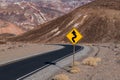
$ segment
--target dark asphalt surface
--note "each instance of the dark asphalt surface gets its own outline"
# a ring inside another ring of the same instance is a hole
[[[25,75],[33,71],[46,65],[47,65],[47,62],[54,62],[54,61],[63,57],[67,55],[68,56],[72,55],[73,50],[73,46],[71,45],[60,45],[65,47],[62,49],[50,52],[40,55],[39,55],[29,58],[16,62],[12,63],[2,66],[0,66],[0,80],[16,80],[16,79]],[[76,51],[79,51],[83,49],[84,48],[80,46],[76,46]]]

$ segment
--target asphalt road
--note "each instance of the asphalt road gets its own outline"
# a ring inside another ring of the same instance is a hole
[[[50,52],[40,55],[39,55],[29,58],[16,62],[12,63],[2,66],[0,66],[0,80],[14,80],[18,79],[18,78],[23,76],[35,70],[44,66],[48,64],[48,62],[53,62],[57,60],[63,58],[61,57],[67,56],[65,57],[72,55],[73,50],[73,46],[71,45],[60,45],[65,47],[63,48],[62,49]],[[83,49],[83,47],[77,46],[76,47],[76,51],[79,51]]]

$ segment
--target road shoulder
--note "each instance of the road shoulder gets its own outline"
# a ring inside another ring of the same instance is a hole
[[[25,79],[22,80],[34,80],[32,79],[37,80],[47,80],[56,73],[56,72],[62,70],[60,69],[65,69],[63,68],[72,62],[72,56],[73,58],[72,54],[71,56],[65,58],[57,62],[56,65],[50,65],[50,66],[43,69],[42,70],[38,69],[36,72],[36,73],[33,74],[28,76],[29,77],[22,76],[24,77],[20,77]],[[78,60],[83,57],[87,55],[91,50],[92,49],[88,46],[84,46],[84,49],[80,51],[75,54],[75,60]],[[21,78],[17,79],[20,80],[20,79]]]

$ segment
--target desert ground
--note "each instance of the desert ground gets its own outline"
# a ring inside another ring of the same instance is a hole
[[[85,65],[81,62],[85,59],[80,60],[76,61],[81,64],[78,64],[78,69],[79,67],[80,71],[81,72],[75,73],[74,74],[62,69],[52,76],[52,78],[48,80],[52,80],[52,79],[54,80],[55,76],[62,76],[66,78],[66,79],[55,79],[58,80],[68,80],[69,77],[69,80],[120,80],[120,44],[106,43],[108,44],[86,44],[92,47],[93,49],[93,51],[87,56],[84,58],[87,59],[89,57],[96,57],[101,59],[101,62],[98,63],[97,66],[93,66]],[[68,69],[71,64],[65,67],[63,68]],[[66,77],[67,75],[67,78]]]
[[[77,61],[77,62],[81,63],[78,66],[80,70],[80,72],[78,73],[73,73],[75,74],[66,71],[66,70],[62,70],[62,69],[54,74],[52,74],[52,77],[48,80],[52,80],[53,77],[60,74],[64,74],[68,76],[70,80],[120,80],[120,44],[108,43],[104,43],[102,44],[81,44],[83,45],[87,45],[91,47],[92,49],[91,53],[90,53],[84,58]],[[37,44],[27,43],[9,43],[5,44],[1,44],[0,47],[0,65],[4,65],[4,64],[12,62],[17,60],[24,59],[24,58],[33,56],[44,53],[55,50],[61,49],[63,47],[52,45]],[[101,59],[101,63],[100,61],[96,66],[83,65],[82,62],[85,58],[89,58],[87,57],[96,57]],[[65,69],[67,69],[72,63],[70,65],[66,66],[65,65]]]
[[[1,44],[0,47],[0,65],[3,65],[10,62],[10,63],[14,61],[23,59],[29,57],[41,54],[52,51],[57,50],[62,48],[62,46],[49,45],[45,44],[47,45],[41,44],[37,43],[39,44],[24,43],[7,43],[5,44]]]

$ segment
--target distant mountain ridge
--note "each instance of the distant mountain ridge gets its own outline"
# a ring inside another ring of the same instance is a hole
[[[20,28],[25,32],[26,32],[35,28],[37,28],[40,26],[37,26],[45,23],[56,18],[61,16],[69,12],[75,8],[76,7],[80,5],[84,5],[84,4],[89,2],[93,0],[80,0],[70,1],[66,0],[68,1],[58,0],[35,0],[37,1],[33,0],[0,0],[0,20],[8,22],[13,24]],[[17,35],[16,33],[15,35]]]
[[[82,41],[80,42],[90,43],[94,43],[111,42],[120,42],[120,8],[119,10],[120,3],[119,5],[120,1],[118,0],[97,0],[78,8],[69,13],[50,22],[40,26],[43,28],[41,28],[35,29],[28,32],[22,35],[9,39],[7,40],[9,41],[32,42],[49,43],[64,43],[69,42],[67,38],[66,39],[66,34],[74,27],[75,27],[82,33],[83,37]]]

